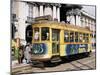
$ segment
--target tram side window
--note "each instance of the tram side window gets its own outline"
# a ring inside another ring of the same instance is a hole
[[[34,28],[34,40],[37,41],[39,40],[39,28]]]
[[[83,34],[81,33],[79,33],[79,42],[82,42],[83,40]]]
[[[83,36],[83,42],[88,42],[89,41],[88,36],[89,35],[84,33]]]
[[[42,33],[41,38],[43,40],[49,40],[49,28],[45,27],[44,27],[42,28],[41,29],[41,35]]]
[[[69,32],[68,31],[64,31],[64,42],[69,42]]]
[[[86,42],[85,37],[85,33],[83,33],[83,42]]]
[[[88,42],[89,42],[89,34],[85,34],[85,41]]]
[[[74,42],[74,32],[70,32],[70,42]]]
[[[78,42],[78,32],[75,32],[75,42]]]
[[[90,36],[90,42],[92,42],[93,35],[91,33]]]

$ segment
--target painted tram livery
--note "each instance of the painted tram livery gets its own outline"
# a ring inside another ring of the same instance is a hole
[[[55,58],[59,58],[66,57],[72,55],[81,53],[85,53],[89,55],[91,51],[92,47],[91,49],[91,36],[92,32],[88,29],[90,28],[84,28],[69,24],[59,22],[55,21],[51,21],[51,19],[49,19],[47,20],[48,17],[45,17],[45,19],[41,17],[39,17],[39,18],[35,20],[38,21],[32,24],[32,29],[31,33],[30,32],[30,30],[27,31],[28,34],[31,34],[33,35],[31,36],[32,42],[31,40],[32,45],[31,60],[42,61],[42,62],[47,61],[51,61],[55,59],[56,59],[57,62],[57,59]],[[30,36],[29,37],[30,39]]]

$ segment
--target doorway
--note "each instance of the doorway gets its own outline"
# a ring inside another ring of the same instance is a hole
[[[62,4],[60,10],[60,22],[62,22],[62,21],[66,23],[66,5],[64,4]]]
[[[54,55],[56,55],[54,54],[59,55],[60,47],[60,30],[58,29],[52,29],[52,54]]]

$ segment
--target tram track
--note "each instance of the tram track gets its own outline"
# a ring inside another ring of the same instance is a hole
[[[67,71],[78,70],[84,70],[91,69],[95,69],[96,66],[95,61],[95,53],[92,53],[89,57],[85,57],[81,59],[74,60],[67,62],[58,64],[58,65],[52,67],[48,66],[44,66],[44,69],[43,67],[39,67],[39,64],[38,66],[34,65],[32,67],[32,64],[28,64],[20,65],[16,67],[12,67],[12,73],[16,74],[27,73],[34,73],[47,72],[63,71]],[[49,63],[48,65],[50,65]]]

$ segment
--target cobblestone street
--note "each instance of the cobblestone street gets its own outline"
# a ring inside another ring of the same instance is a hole
[[[91,69],[91,70],[96,68],[96,67],[95,63],[96,65],[95,60],[96,62],[95,57],[95,52],[91,53],[92,54],[88,57],[87,57],[83,55],[74,56],[69,59],[68,58],[65,62],[61,62],[56,64],[51,64],[53,65],[49,64],[45,65],[45,67],[43,68],[41,68],[33,66],[33,67],[29,64],[21,64],[18,66],[24,66],[24,68],[21,67],[20,69],[22,69],[20,71],[16,71],[16,74],[21,73],[36,73],[45,72],[49,72],[64,71],[69,71],[78,70],[82,70]],[[14,72],[13,68],[12,71],[13,72]]]

